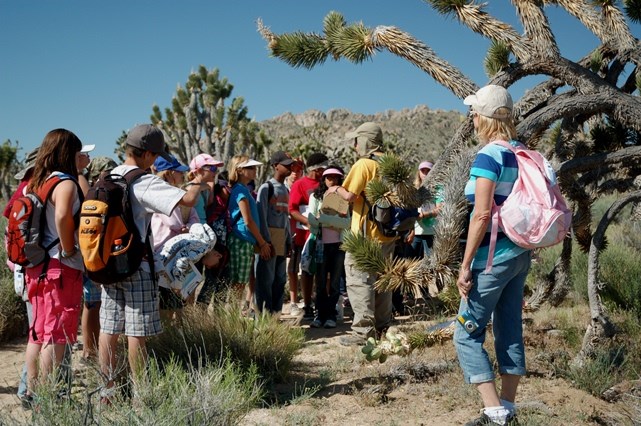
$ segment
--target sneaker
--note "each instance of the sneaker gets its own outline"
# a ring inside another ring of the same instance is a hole
[[[328,329],[335,328],[336,328],[337,324],[336,321],[332,320],[333,319],[328,319],[324,324],[324,328]]]
[[[19,396],[19,399],[21,403],[22,409],[26,411],[32,409],[34,405],[34,399],[32,395],[28,395],[27,394]]]
[[[500,424],[500,423],[495,422],[483,412],[480,417],[476,419],[466,423],[465,426],[492,426]],[[518,426],[519,424],[516,414],[511,414],[507,416],[505,423],[502,425]]]
[[[290,306],[290,315],[293,316],[299,316],[302,312],[298,305],[295,303],[291,303]]]
[[[322,326],[322,322],[319,320],[321,319],[316,318],[310,323],[310,327],[313,328],[321,328]]]
[[[314,313],[314,309],[310,306],[304,306],[303,310],[304,312],[303,319],[306,320],[313,320],[315,317]]]
[[[365,345],[366,341],[366,338],[362,336],[354,334],[351,335],[341,336],[339,340],[339,343],[344,346],[361,346]]]

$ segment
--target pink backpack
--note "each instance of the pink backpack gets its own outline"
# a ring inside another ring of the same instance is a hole
[[[550,164],[539,152],[527,149],[522,145],[515,147],[505,141],[492,142],[511,150],[516,156],[518,167],[518,176],[511,193],[500,207],[493,203],[492,212],[492,227],[486,272],[490,272],[494,254],[498,230],[499,226],[512,242],[521,247],[531,249],[548,247],[559,243],[566,237],[571,228],[572,213],[562,195],[556,180],[556,176]]]

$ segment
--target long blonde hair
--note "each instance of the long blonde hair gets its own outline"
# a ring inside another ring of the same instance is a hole
[[[480,142],[485,143],[495,140],[505,140],[507,141],[516,139],[517,133],[514,121],[511,115],[511,111],[507,108],[502,107],[496,110],[496,114],[508,114],[507,118],[503,119],[486,117],[480,114],[477,114],[477,120],[476,135]]]
[[[227,170],[228,170],[230,186],[238,182],[239,178],[238,169],[239,169],[238,165],[243,163],[249,160],[249,156],[242,154],[244,155],[236,155],[231,158]]]

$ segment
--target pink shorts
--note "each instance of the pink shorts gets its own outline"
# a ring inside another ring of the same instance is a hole
[[[56,259],[50,259],[46,275],[42,280],[38,279],[44,264],[31,268],[27,268],[25,275],[29,300],[33,307],[33,322],[30,329],[29,338],[29,343],[46,344],[56,344],[75,343],[77,339],[78,321],[81,306],[82,288],[82,272],[62,264]]]

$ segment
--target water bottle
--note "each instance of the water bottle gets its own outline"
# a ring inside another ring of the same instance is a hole
[[[114,261],[114,267],[117,274],[129,274],[128,256],[126,252],[119,254],[114,254],[125,249],[122,243],[122,239],[115,239],[112,250]]]

